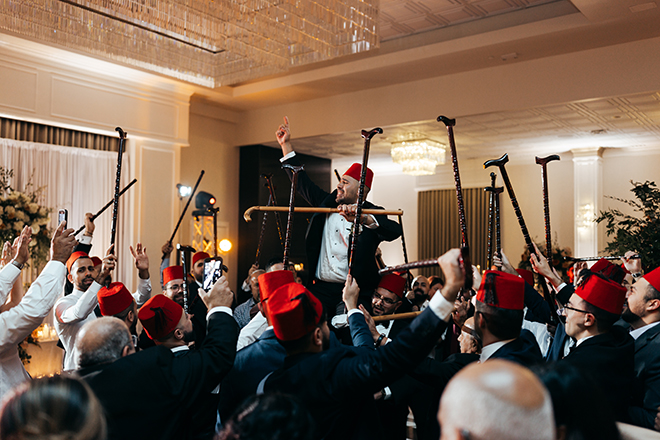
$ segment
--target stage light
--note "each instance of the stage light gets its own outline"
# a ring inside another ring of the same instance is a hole
[[[219,246],[221,251],[223,252],[227,252],[232,249],[232,244],[228,239],[224,239],[220,241]]]
[[[188,197],[192,192],[192,188],[188,186],[183,185],[179,183],[176,186],[180,198]]]
[[[203,191],[199,191],[195,198],[196,209],[201,210],[206,210],[213,207],[216,202],[216,198],[210,193]]]

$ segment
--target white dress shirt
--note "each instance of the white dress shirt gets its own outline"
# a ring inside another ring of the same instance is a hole
[[[55,326],[58,336],[64,347],[65,351],[63,362],[63,370],[68,371],[77,369],[78,353],[75,346],[77,336],[82,326],[97,318],[93,312],[98,303],[97,295],[102,286],[94,281],[88,289],[84,292],[75,287],[70,295],[61,297],[55,304]],[[150,297],[152,288],[150,279],[143,279],[139,278],[137,291],[132,295],[139,309]]]
[[[67,269],[62,262],[52,261],[47,264],[42,272],[32,284],[26,294],[18,305],[0,314],[0,374],[0,400],[9,390],[30,377],[23,366],[18,354],[17,345],[22,341],[42,323],[44,317],[48,315],[58,297],[58,293],[62,291]],[[0,273],[0,284],[4,283],[3,275],[4,269]],[[8,273],[14,274],[13,269]],[[14,266],[10,264],[6,266]]]

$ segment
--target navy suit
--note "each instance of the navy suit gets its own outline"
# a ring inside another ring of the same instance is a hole
[[[352,273],[363,293],[376,288],[380,280],[375,257],[376,250],[382,241],[391,241],[401,236],[402,231],[401,227],[397,222],[390,220],[384,215],[375,215],[374,217],[379,225],[376,229],[371,229],[364,227],[357,240],[355,253],[353,257],[355,262]],[[306,234],[306,251],[311,282],[315,276],[319,258],[326,219],[326,214],[315,213],[311,218]],[[301,171],[298,175],[297,189],[300,194],[311,206],[320,207],[338,207],[336,200],[337,190],[329,193],[314,184],[305,172]],[[341,288],[338,289],[339,295],[335,298],[326,297],[309,283],[309,288],[325,306],[330,317],[334,315],[334,308],[341,300]],[[298,166],[302,165],[295,156],[283,162],[288,165]],[[364,209],[383,209],[366,201],[362,204]],[[292,172],[285,168],[288,175],[292,178]],[[350,242],[347,251],[350,252]]]
[[[635,340],[634,366],[635,376],[633,390],[633,401],[629,411],[630,422],[635,425],[653,429],[654,425],[654,420],[660,406],[660,336],[660,324],[648,330]]]
[[[261,335],[257,341],[238,351],[232,370],[226,376],[221,385],[218,411],[221,421],[226,421],[243,401],[256,392],[259,384],[267,375],[281,367],[284,363],[286,352],[276,339],[273,329],[269,328]],[[363,315],[359,313],[354,313],[348,319],[353,344],[357,347],[366,347],[374,350],[374,341]],[[331,348],[341,345],[332,332],[331,335]]]
[[[512,361],[529,368],[530,367],[539,364],[543,362],[543,358],[537,342],[533,334],[526,329],[522,329],[519,337],[499,348],[489,359],[503,359]]]
[[[430,310],[425,310],[391,342],[374,351],[342,346],[319,353],[303,353],[287,357],[282,368],[266,379],[264,391],[278,391],[297,396],[310,411],[317,424],[317,430],[313,438],[322,439],[377,439],[382,437],[373,395],[408,371],[410,371],[425,358],[447,326],[446,322],[441,320]]]
[[[216,312],[209,317],[208,332],[203,347],[178,358],[167,348],[158,346],[127,356],[115,361],[78,370],[79,375],[88,383],[103,406],[107,418],[109,440],[145,439],[176,440],[187,438],[191,431],[184,423],[199,401],[211,392],[232,367],[238,335],[238,327],[232,316],[223,312]]]

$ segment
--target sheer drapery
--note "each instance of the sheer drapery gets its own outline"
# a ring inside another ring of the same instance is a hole
[[[435,258],[452,248],[460,247],[461,243],[461,236],[456,195],[456,190],[442,190],[420,191],[418,195],[418,254],[420,260]],[[482,188],[462,189],[471,260],[474,265],[479,265],[481,269],[485,269],[487,248],[488,218],[488,196]],[[422,272],[426,275],[443,275],[439,267],[425,268]]]
[[[26,184],[31,183],[34,188],[45,187],[40,205],[53,208],[49,225],[52,229],[57,226],[57,210],[65,207],[69,212],[69,227],[76,229],[82,226],[85,213],[97,211],[113,198],[116,176],[117,153],[36,143],[18,141],[7,139],[0,139],[0,166],[15,170],[11,185],[15,190],[24,191]],[[132,216],[131,207],[132,194],[130,190],[120,198],[116,243],[116,254],[120,257],[113,278],[123,282],[131,289],[133,274],[133,261],[128,248],[130,235],[128,230]],[[91,254],[102,258],[109,246],[111,231],[112,206],[95,221],[95,229]],[[128,155],[124,153],[121,183],[122,189],[130,180],[130,164]]]

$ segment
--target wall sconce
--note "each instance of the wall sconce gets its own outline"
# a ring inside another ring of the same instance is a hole
[[[593,226],[595,218],[595,214],[593,205],[589,204],[584,204],[579,207],[579,211],[576,217],[576,222],[578,229],[583,230]]]

